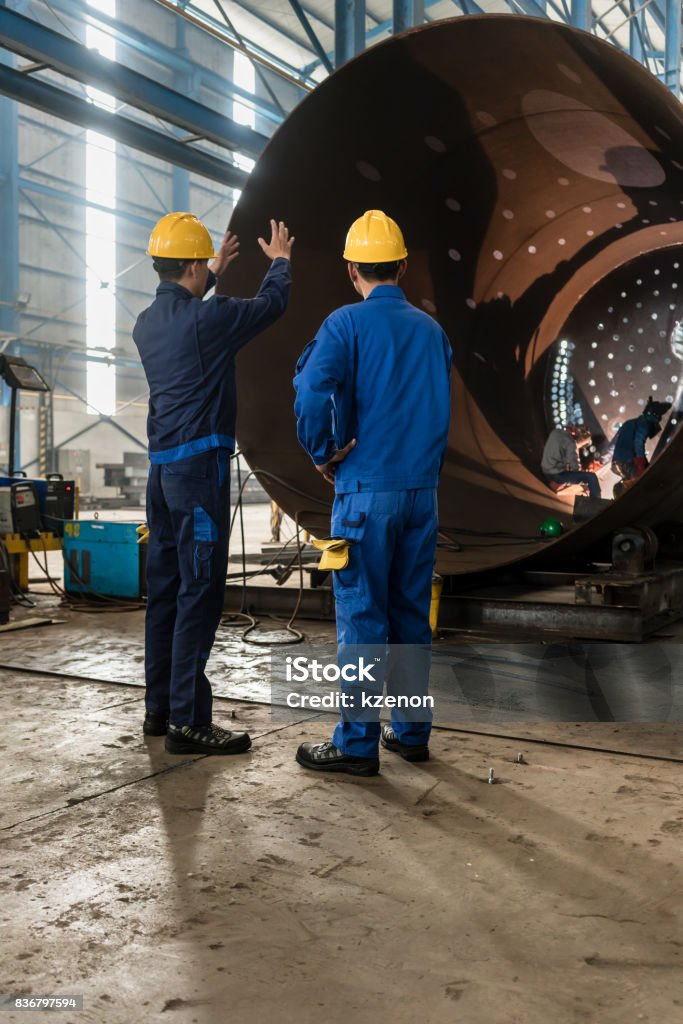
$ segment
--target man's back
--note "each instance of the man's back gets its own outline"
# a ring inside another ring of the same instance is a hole
[[[221,446],[234,448],[236,401],[234,357],[239,349],[278,317],[286,307],[291,276],[289,260],[275,259],[254,299],[236,299],[225,296],[214,296],[207,301],[197,298],[179,284],[170,282],[160,284],[154,303],[139,315],[133,334],[150,388],[148,431],[151,461],[166,461],[166,455],[190,445],[195,452]]]
[[[575,471],[579,468],[575,442],[565,429],[555,428],[550,434],[545,445],[541,463],[541,470],[545,475],[552,476],[568,470]]]
[[[441,327],[430,317],[410,304],[398,286],[378,285],[364,301],[340,308],[325,321],[315,342],[307,349],[298,365],[295,386],[306,385],[306,395],[297,399],[297,412],[300,422],[300,437],[317,463],[328,453],[319,449],[326,439],[308,431],[307,412],[312,393],[334,393],[334,445],[340,449],[354,437],[358,443],[336,470],[336,492],[343,493],[359,490],[397,490],[436,486],[447,440],[450,411],[451,346]]]

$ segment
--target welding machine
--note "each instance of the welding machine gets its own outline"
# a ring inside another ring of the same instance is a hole
[[[41,528],[41,520],[38,496],[32,484],[27,481],[13,482],[8,486],[0,486],[0,533],[9,533],[28,534],[39,533]]]
[[[48,474],[46,478],[34,478],[0,477],[0,488],[8,487],[18,483],[29,483],[37,494],[40,511],[41,527],[44,531],[50,531],[59,535],[63,534],[64,521],[74,519],[75,507],[75,482],[71,480],[64,480],[61,474]],[[0,524],[0,533],[4,529]]]
[[[146,555],[147,545],[139,542],[138,522],[108,522],[100,520],[75,520],[64,524],[65,590],[85,595],[117,597],[138,600],[145,592]]]

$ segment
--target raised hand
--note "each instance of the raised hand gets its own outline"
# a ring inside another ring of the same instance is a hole
[[[271,259],[282,258],[291,259],[291,253],[295,238],[289,236],[289,231],[283,221],[277,222],[273,219],[270,220],[271,230],[271,238],[269,243],[259,236],[258,243],[267,257]]]
[[[231,233],[228,228],[224,236],[217,256],[209,266],[209,268],[216,277],[220,277],[231,263],[239,256],[239,240],[237,236]]]

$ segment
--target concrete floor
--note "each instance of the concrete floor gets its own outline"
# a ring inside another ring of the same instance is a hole
[[[95,615],[60,611],[53,596],[41,596],[35,613],[63,619],[60,624],[0,635],[0,747],[3,757],[0,872],[0,994],[84,995],[84,1010],[56,1017],[65,1024],[271,1024],[631,1024],[678,1024],[683,1018],[681,731],[677,725],[465,723],[470,732],[436,730],[429,764],[411,766],[386,753],[379,777],[367,780],[307,773],[293,761],[298,743],[330,736],[329,722],[310,716],[283,726],[262,703],[269,651],[242,645],[237,630],[221,631],[211,666],[217,692],[233,696],[216,700],[216,720],[250,729],[253,751],[237,758],[178,758],[165,754],[163,740],[142,738],[142,613]],[[46,1013],[0,1011],[0,1023],[44,1024]],[[332,641],[330,625],[303,625],[310,640]],[[493,766],[498,784],[485,783]],[[522,750],[528,764],[513,763]]]
[[[85,1009],[57,1018],[77,1024],[280,1022],[479,1024],[619,1024],[642,1021],[676,1024],[683,1018],[681,765],[634,756],[640,753],[681,755],[680,739],[674,726],[555,725],[509,728],[525,740],[437,731],[430,764],[412,766],[385,754],[381,776],[367,781],[307,774],[292,759],[299,741],[326,738],[330,726],[314,719],[285,726],[271,722],[269,708],[240,701],[218,700],[216,719],[248,727],[255,739],[251,753],[235,758],[175,758],[165,753],[162,740],[141,737],[142,692],[135,688],[4,670],[0,687],[3,762],[1,916],[3,959],[0,993],[84,994]],[[141,630],[141,615],[106,617],[113,671],[120,671],[130,637]],[[82,658],[101,627],[95,615],[67,616],[72,641],[58,645],[65,657]],[[27,652],[49,645],[49,627],[3,636],[0,645],[23,643]],[[533,743],[533,739],[619,748],[620,754]],[[45,1013],[2,1013],[1,1021],[43,1022]],[[247,650],[231,672],[249,674],[254,652]],[[500,783],[486,785],[488,768],[493,767]],[[516,751],[524,750],[528,765],[514,764]]]

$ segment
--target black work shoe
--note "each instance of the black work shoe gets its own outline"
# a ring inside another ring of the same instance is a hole
[[[405,744],[398,740],[392,727],[384,724],[381,731],[381,743],[383,747],[390,751],[397,753],[405,760],[411,762],[423,762],[429,760],[429,749],[427,745],[421,745]]]
[[[336,772],[341,772],[357,776],[373,776],[379,773],[379,759],[367,758],[343,754],[332,742],[328,741],[320,744],[304,743],[299,746],[296,756],[296,761],[304,767],[319,771]]]
[[[143,734],[149,736],[161,736],[166,735],[168,727],[168,715],[160,715],[147,711],[143,723]]]
[[[190,726],[178,727],[169,725],[164,748],[170,753],[177,754],[196,754],[227,755],[243,753],[251,747],[251,740],[248,734],[243,732],[232,732],[212,724],[208,726]]]

